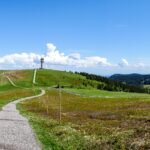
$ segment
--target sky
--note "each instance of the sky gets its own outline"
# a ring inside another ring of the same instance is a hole
[[[78,71],[83,71],[103,75],[110,75],[116,73],[133,73],[150,74],[150,58],[149,60],[150,52],[150,0],[12,0],[1,0],[0,3],[0,69],[15,69],[38,68],[40,64],[40,58],[45,57],[45,68]]]

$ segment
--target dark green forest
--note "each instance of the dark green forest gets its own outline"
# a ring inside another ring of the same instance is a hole
[[[142,86],[138,85],[132,85],[120,82],[121,81],[116,81],[109,78],[98,75],[86,73],[87,72],[76,72],[74,73],[79,74],[86,77],[87,79],[91,80],[95,80],[101,83],[97,86],[97,89],[103,90],[114,91],[118,91],[131,92],[142,93],[146,93],[150,92],[148,90],[143,88]]]

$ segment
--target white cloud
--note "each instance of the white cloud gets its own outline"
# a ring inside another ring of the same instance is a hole
[[[109,66],[111,65],[107,60],[106,58],[98,57],[99,56],[91,57],[86,57],[82,59],[81,58],[80,54],[78,53],[73,53],[69,55],[65,55],[64,53],[60,53],[58,49],[57,51],[56,45],[55,47],[52,43],[48,43],[47,45],[47,49],[48,49],[47,53],[45,57],[45,62],[49,64],[66,65],[78,67],[86,67],[103,66]]]
[[[69,58],[79,60],[81,56],[80,55],[79,53],[73,53],[69,55]]]
[[[17,67],[16,68],[20,66],[22,66],[22,68],[28,66],[29,66],[29,68],[34,65],[36,61],[40,59],[40,55],[33,53],[21,53],[19,54],[15,53],[17,54],[5,55],[7,56],[0,57],[0,64],[2,69],[2,66],[6,66],[9,65],[7,66],[11,65],[9,66],[13,68]]]
[[[83,67],[87,67],[106,66],[110,66],[112,65],[108,62],[107,58],[96,56],[81,58],[80,54],[78,53],[74,53],[67,55],[66,55],[58,50],[57,49],[55,45],[51,43],[48,43],[47,46],[47,51],[45,56],[44,56],[45,62],[45,66],[49,67],[51,65],[62,65],[66,66]],[[10,68],[28,68],[39,67],[40,59],[43,55],[41,55],[33,53],[15,53],[17,54],[12,54],[1,57],[0,58],[0,67],[3,68],[3,67]]]
[[[55,45],[51,43],[47,43],[47,47],[48,53],[51,52],[55,51],[56,50],[56,46]]]
[[[40,58],[44,56],[45,62],[44,67],[47,68],[51,68],[55,69],[62,68],[66,70],[81,70],[79,71],[85,70],[88,72],[92,71],[90,70],[95,70],[98,74],[100,70],[104,72],[110,73],[123,72],[136,72],[142,70],[142,71],[147,70],[149,70],[145,68],[150,68],[150,65],[147,65],[143,63],[129,64],[129,63],[124,57],[119,64],[112,64],[104,57],[97,56],[81,57],[80,53],[72,53],[67,55],[59,51],[55,45],[51,43],[49,43],[45,46],[47,46],[47,50],[45,54],[46,55],[42,55],[34,53],[17,53],[8,55],[1,57],[0,58],[0,68],[3,69],[18,69],[35,68],[39,68],[40,66]]]
[[[108,62],[107,58],[106,58],[95,56],[91,57],[86,57],[83,59],[79,59],[81,60],[77,62],[77,67],[89,67],[104,66],[108,67],[113,66]]]
[[[121,63],[120,61],[119,66],[123,67],[128,66],[129,66],[129,65],[128,61],[124,58],[122,58]]]

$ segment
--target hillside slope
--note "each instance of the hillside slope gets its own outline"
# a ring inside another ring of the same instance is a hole
[[[97,88],[98,84],[100,84],[99,82],[86,79],[87,78],[81,75],[75,74],[71,72],[62,71],[54,70],[38,70],[37,73],[36,81],[38,86],[46,86],[46,87],[50,86],[59,85],[65,87],[69,87],[86,88],[84,87],[89,88]]]
[[[82,89],[83,88],[92,89],[92,88],[101,90],[114,91],[134,92],[141,93],[146,93],[147,91],[148,90],[141,87],[135,86],[131,86],[126,84],[122,84],[121,82],[112,81],[114,80],[108,78],[97,75],[85,73],[77,73],[62,71],[46,69],[41,69],[43,70],[38,69],[40,70],[37,70],[36,79],[36,84],[33,84],[33,82],[34,70],[21,70],[7,71],[4,76],[8,76],[18,87],[24,87],[29,88],[34,86],[41,87],[49,87],[53,86],[57,87],[60,85],[61,87],[74,88]],[[4,81],[2,78],[2,80],[5,85],[5,86],[11,84],[5,79]],[[2,76],[3,78],[5,77],[3,76]],[[1,83],[0,86],[2,85]]]
[[[97,88],[98,85],[101,84],[100,82],[89,80],[84,77],[85,76],[75,74],[71,72],[62,71],[54,70],[42,69],[44,70],[37,70],[36,81],[36,86],[48,87],[53,86],[57,86],[59,85],[65,87],[65,86],[69,87],[84,88]],[[17,86],[22,87],[26,87],[28,88],[33,86],[33,80],[34,70],[13,70],[15,71],[10,70],[12,71],[7,71],[4,76],[8,76]],[[0,86],[10,84],[7,79],[3,76],[0,76],[0,78],[2,82],[0,82]],[[5,79],[2,79],[3,78]]]

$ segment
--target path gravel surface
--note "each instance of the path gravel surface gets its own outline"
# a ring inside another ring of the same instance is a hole
[[[41,150],[39,143],[36,140],[36,138],[26,118],[19,114],[19,112],[16,108],[16,104],[22,101],[31,99],[42,96],[46,93],[45,92],[44,90],[41,90],[41,94],[37,95],[38,96],[33,96],[25,98],[22,98],[12,102],[3,107],[2,111],[0,111],[0,150]]]

